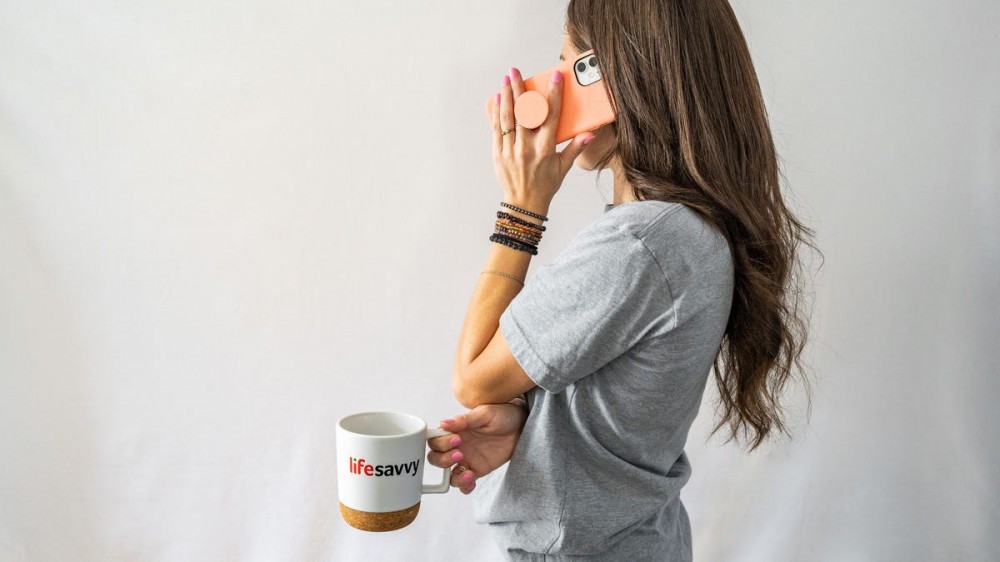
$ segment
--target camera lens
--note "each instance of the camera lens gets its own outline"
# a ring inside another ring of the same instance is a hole
[[[592,67],[597,67],[596,56],[592,56],[589,60],[590,66]]]
[[[582,73],[582,72],[586,71],[587,67],[585,63],[581,61],[577,66],[577,70]]]

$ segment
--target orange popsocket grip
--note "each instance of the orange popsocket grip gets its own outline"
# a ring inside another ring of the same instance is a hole
[[[544,123],[547,117],[549,107],[546,98],[539,92],[532,90],[527,90],[520,95],[516,100],[514,106],[514,112],[517,123],[524,127],[531,129],[538,127]]]

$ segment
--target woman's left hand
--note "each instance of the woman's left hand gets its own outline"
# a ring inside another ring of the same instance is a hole
[[[427,455],[428,463],[445,469],[459,463],[453,470],[451,480],[452,486],[458,487],[466,494],[475,487],[475,480],[490,473],[510,460],[517,445],[528,416],[526,407],[516,404],[481,404],[471,410],[452,419],[442,421],[440,427],[452,433],[427,440],[431,450]]]
[[[578,134],[561,152],[556,152],[555,134],[560,112],[564,80],[559,71],[552,72],[552,79],[558,77],[558,81],[550,81],[548,97],[549,111],[545,122],[534,130],[519,126],[515,127],[514,102],[525,90],[521,75],[516,68],[512,68],[510,76],[505,76],[499,96],[499,105],[494,96],[489,118],[493,129],[493,159],[496,172],[504,192],[505,201],[544,214],[578,155],[595,136],[591,131]],[[506,136],[501,131],[509,131]]]

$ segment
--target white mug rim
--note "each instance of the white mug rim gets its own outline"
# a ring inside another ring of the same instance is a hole
[[[380,439],[396,439],[418,435],[427,430],[427,422],[422,418],[415,415],[402,412],[392,411],[366,411],[349,414],[342,417],[338,420],[337,428],[349,434],[365,438]],[[421,427],[413,431],[390,435],[374,435],[353,431],[343,426],[344,422],[352,418],[371,414],[388,414],[407,418],[418,421]]]

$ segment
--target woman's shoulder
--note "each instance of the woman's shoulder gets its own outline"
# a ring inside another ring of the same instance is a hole
[[[675,213],[684,206],[676,203],[648,200],[650,201],[635,201],[612,206],[608,205],[603,213],[590,222],[580,233],[581,237],[606,236],[612,236],[624,242],[641,240],[649,226],[653,224],[663,217]]]
[[[619,204],[609,209],[591,225],[602,229],[609,227],[628,231],[637,238],[654,246],[669,242],[677,243],[681,241],[693,242],[697,239],[702,238],[712,241],[725,241],[724,236],[702,216],[691,208],[681,203],[655,200],[646,200]]]
[[[724,274],[731,265],[730,249],[725,236],[713,225],[691,208],[681,203],[653,200],[644,200],[625,203],[611,207],[580,231],[564,251],[567,259],[578,254],[591,260],[604,254],[651,255],[666,274],[672,269],[702,269],[713,264],[717,274]]]
[[[728,241],[721,231],[693,209],[681,203],[648,200],[625,203],[609,209],[596,223],[601,223],[600,227],[626,230],[648,248],[668,276],[685,278],[692,275],[714,277],[731,277],[733,263]]]
[[[648,225],[663,217],[685,208],[682,204],[678,203],[655,200],[645,200],[643,201],[633,201],[608,207],[603,214],[594,221],[594,225],[613,225],[618,228],[629,230],[637,236],[643,232]]]

